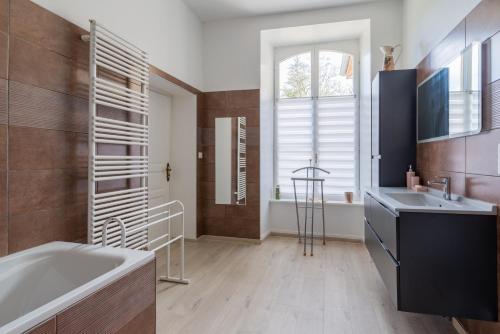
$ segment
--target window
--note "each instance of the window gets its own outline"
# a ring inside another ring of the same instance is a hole
[[[354,55],[322,47],[307,47],[300,50],[284,51],[285,56],[277,57],[276,62],[275,148],[275,183],[279,184],[283,198],[293,198],[292,171],[310,164],[330,171],[330,175],[325,175],[324,193],[327,199],[332,200],[338,199],[347,191],[358,192],[358,163],[357,114],[358,107],[356,95]],[[305,185],[297,185],[297,191],[302,194],[305,190]]]

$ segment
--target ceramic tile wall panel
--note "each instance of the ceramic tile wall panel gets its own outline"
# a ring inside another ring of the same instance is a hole
[[[242,90],[238,91],[228,91],[204,93],[200,99],[201,107],[198,112],[198,124],[199,128],[198,149],[203,155],[203,159],[198,161],[198,210],[200,223],[205,234],[223,236],[259,239],[260,235],[260,169],[259,156],[260,146],[259,115],[260,95],[259,90]],[[215,117],[247,117],[247,206],[223,205],[215,205],[215,121]]]

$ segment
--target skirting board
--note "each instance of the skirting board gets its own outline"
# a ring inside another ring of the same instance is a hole
[[[346,236],[330,235],[326,235],[326,240],[335,241],[340,241],[358,243],[362,243],[365,241],[364,240],[356,236]],[[270,236],[274,236],[289,237],[297,238],[297,236],[296,232],[285,231],[275,230],[271,230],[269,234]],[[315,235],[315,239],[322,239],[322,235]]]
[[[261,244],[262,241],[259,239],[242,238],[232,237],[222,236],[206,235],[202,235],[196,240],[205,240],[226,241],[234,241],[247,243],[256,244]]]

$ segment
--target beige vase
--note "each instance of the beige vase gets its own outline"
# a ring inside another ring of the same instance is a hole
[[[384,55],[384,61],[383,70],[386,71],[393,71],[395,68],[395,66],[398,61],[401,54],[401,45],[398,45],[394,46],[381,46],[380,49],[381,51]],[[399,53],[397,57],[395,58],[394,54],[397,49],[399,49]]]

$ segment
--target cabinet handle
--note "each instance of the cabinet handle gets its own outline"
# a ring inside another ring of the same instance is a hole
[[[380,155],[372,155],[372,159],[377,160],[381,160],[382,156]]]

